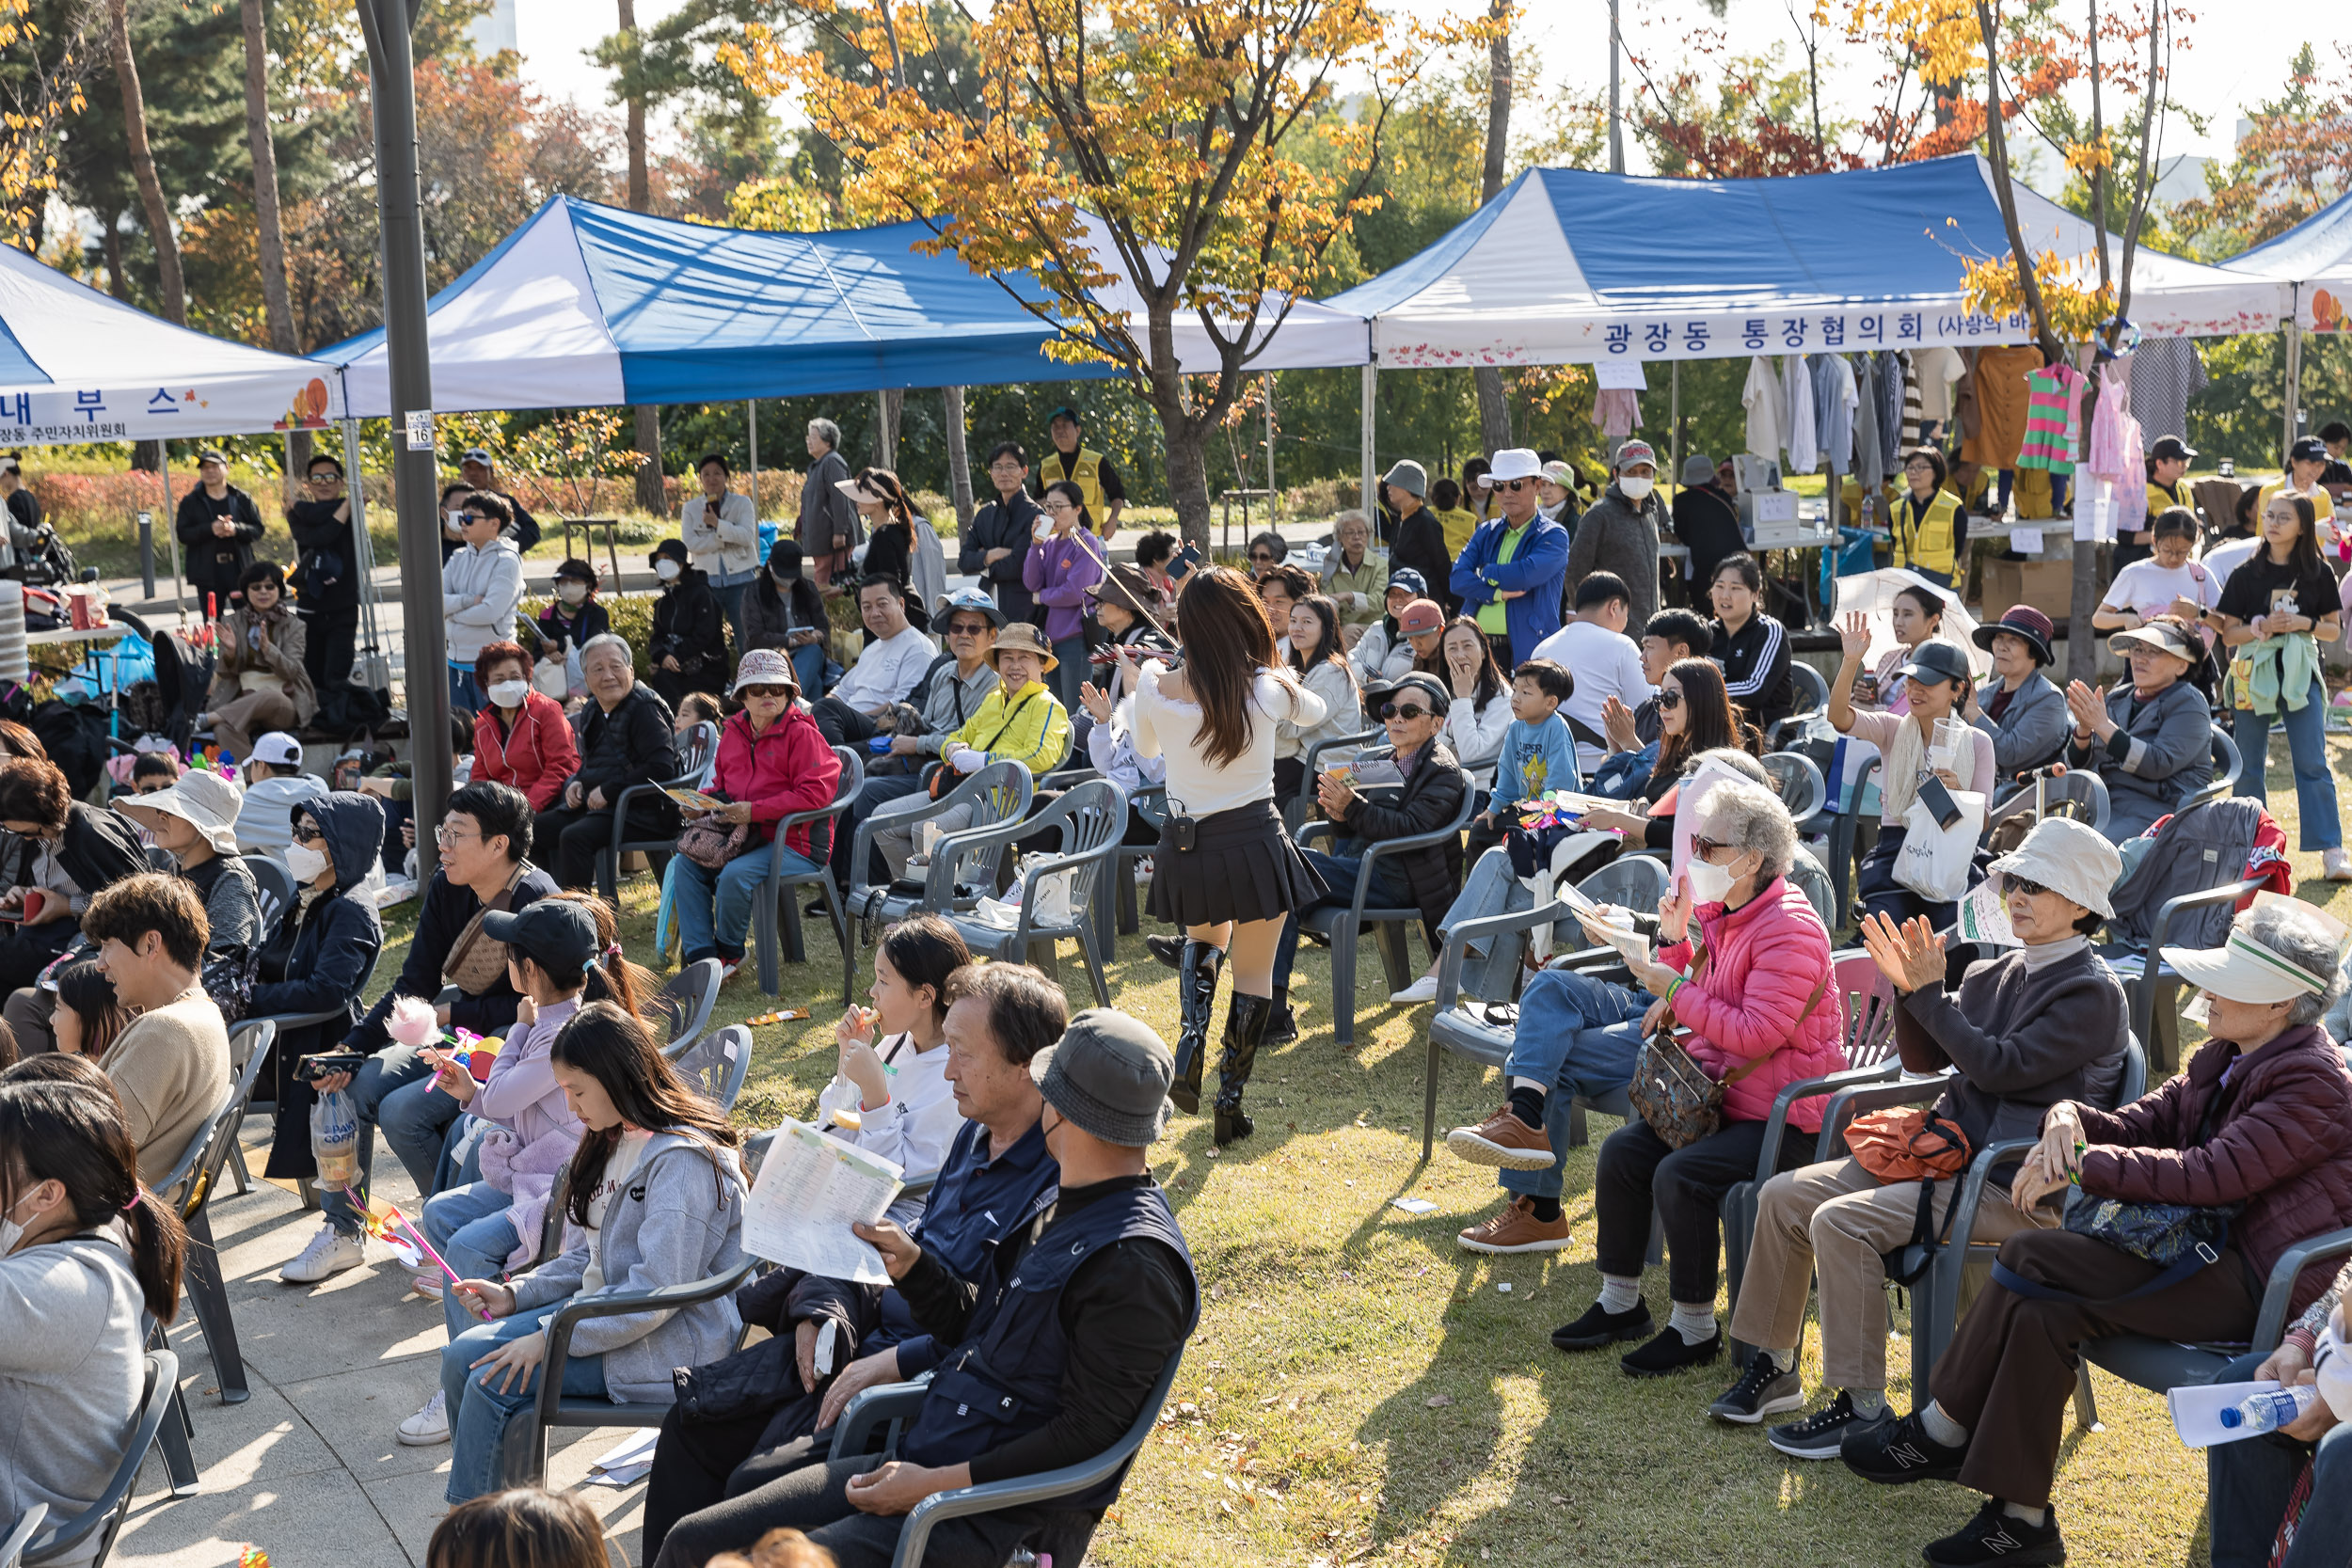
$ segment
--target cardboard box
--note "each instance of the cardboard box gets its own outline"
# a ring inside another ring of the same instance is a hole
[[[2032,606],[2057,621],[2063,621],[2071,610],[2073,560],[2012,562],[1995,559],[1985,561],[1982,571],[1982,622],[1994,621],[2011,605],[2022,603]]]

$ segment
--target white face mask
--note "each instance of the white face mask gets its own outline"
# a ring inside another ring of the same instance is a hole
[[[1694,902],[1701,905],[1723,902],[1727,898],[1737,879],[1733,870],[1693,854],[1685,868]]]
[[[1627,499],[1637,501],[1645,499],[1651,494],[1655,481],[1649,477],[1630,476],[1621,476],[1617,483],[1619,490]]]
[[[526,680],[515,679],[493,683],[488,689],[488,696],[496,705],[506,708],[517,707],[522,705],[530,689],[530,684]]]
[[[284,852],[285,864],[298,886],[308,886],[327,869],[330,858],[324,851],[299,843],[292,843]]]
[[[18,1221],[10,1215],[0,1215],[0,1259],[8,1256],[15,1250],[28,1228],[27,1225]]]
[[[453,535],[462,531],[463,515],[461,511],[452,510],[445,514],[448,530]]]
[[[589,591],[586,585],[574,581],[568,581],[558,585],[558,595],[565,604],[576,607],[586,602]]]
[[[655,568],[657,577],[663,581],[674,581],[681,576],[682,568],[675,560],[665,558],[658,562]]]

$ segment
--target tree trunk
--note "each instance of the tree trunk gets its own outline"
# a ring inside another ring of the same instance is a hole
[[[943,388],[949,491],[960,529],[970,529],[974,512],[974,499],[967,449],[965,390],[959,386]]]
[[[640,508],[657,516],[668,516],[661,456],[661,437],[657,406],[644,405],[634,408],[635,429],[634,444],[642,458],[636,475],[636,495]]]
[[[112,214],[107,216],[103,230],[103,248],[108,274],[108,291],[112,297],[126,304],[131,302],[127,277],[124,270],[123,248],[120,226],[127,214]]]
[[[1162,421],[1167,480],[1182,539],[1207,553],[1211,547],[1212,502],[1206,473],[1206,425],[1183,412],[1158,408]]]
[[[904,391],[894,388],[878,393],[879,417],[877,421],[874,448],[874,466],[896,472],[898,468],[897,451],[903,407]]]
[[[268,341],[272,351],[290,356],[299,353],[291,307],[273,131],[269,117],[267,80],[267,47],[263,0],[240,0],[246,60],[246,127],[252,161],[258,250]],[[310,431],[295,430],[287,433],[288,479],[291,483],[307,469],[313,443]]]
[[[108,16],[113,64],[123,103],[127,149],[156,252],[166,315],[176,324],[186,325],[186,303],[182,262],[168,204],[162,190],[149,141],[143,96],[129,37],[128,0],[108,0]]]
[[[1506,27],[1511,8],[1508,0],[1492,0],[1489,18],[1506,26],[1490,40],[1490,88],[1481,194],[1482,204],[1494,198],[1502,189],[1507,159],[1507,139],[1513,84],[1510,42]],[[1473,371],[1483,442],[1488,454],[1513,445],[1511,417],[1498,368],[1484,365]]]
[[[653,406],[635,407],[635,447],[643,456],[635,476],[636,499],[641,509],[660,517],[667,515],[658,412]],[[642,90],[632,90],[626,99],[627,204],[630,211],[646,212],[650,201],[644,99]],[[629,72],[633,80],[637,71],[634,0],[617,0],[618,27],[630,48]]]

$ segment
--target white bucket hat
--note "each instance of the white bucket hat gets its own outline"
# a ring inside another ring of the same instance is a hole
[[[1541,476],[1541,467],[1536,452],[1530,449],[1502,449],[1494,453],[1489,472],[1479,479],[1480,487],[1489,487],[1508,481],[1534,479]]]
[[[2333,974],[2315,974],[2294,963],[2233,925],[2223,946],[2210,949],[2162,947],[2161,956],[2186,982],[2225,1000],[2259,1005],[2290,1001],[2306,994],[2324,995],[2333,987]],[[2292,903],[2332,928],[2338,950],[2342,948],[2345,928],[2309,905],[2271,893],[2258,894],[2251,908],[2275,900]]]
[[[242,803],[242,792],[238,785],[212,770],[199,768],[184,773],[172,786],[142,796],[125,797],[117,808],[151,830],[154,824],[137,814],[149,812],[176,816],[193,823],[215,853],[230,855],[237,853],[234,828]]]
[[[1987,869],[1994,875],[2007,874],[2042,885],[2106,919],[2114,916],[2109,895],[2122,871],[2120,852],[2100,832],[2084,822],[2054,816],[2038,822],[2015,850],[1991,862]]]

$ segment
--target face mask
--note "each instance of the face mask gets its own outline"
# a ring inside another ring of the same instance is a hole
[[[329,857],[319,849],[298,843],[289,844],[284,853],[285,863],[298,886],[307,886],[326,871],[329,863]]]
[[[655,568],[657,577],[664,582],[674,581],[681,576],[682,568],[675,560],[665,558],[657,563]]]
[[[453,534],[462,531],[463,515],[460,511],[453,510],[445,514],[448,531]]]
[[[567,605],[576,607],[584,603],[588,595],[589,591],[586,585],[574,581],[568,581],[558,585],[558,596]]]
[[[0,1215],[0,1259],[8,1256],[15,1250],[28,1228],[26,1225],[19,1222],[10,1215]]]
[[[1723,902],[1727,898],[1737,879],[1729,867],[1718,864],[1694,855],[1687,863],[1686,870],[1694,902],[1701,905]]]
[[[2196,993],[2194,1000],[2182,1010],[2181,1018],[2201,1028],[2209,1028],[2211,1016],[2211,994],[2201,990]]]
[[[512,708],[521,705],[530,689],[529,682],[522,680],[507,680],[495,683],[488,689],[488,696],[493,703],[501,707]]]
[[[1652,493],[1655,480],[1645,477],[1619,477],[1618,488],[1627,499],[1636,501],[1645,499]]]

